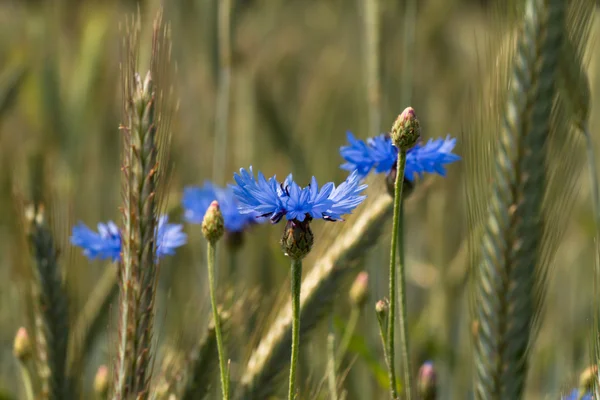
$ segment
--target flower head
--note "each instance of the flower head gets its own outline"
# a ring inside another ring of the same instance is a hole
[[[346,161],[340,168],[350,171],[356,170],[362,179],[373,169],[378,173],[389,173],[397,165],[398,149],[393,145],[390,136],[383,134],[369,139],[365,142],[357,139],[351,133],[347,132],[348,145],[340,148],[340,153]],[[404,177],[411,182],[415,180],[415,175],[422,177],[424,173],[436,173],[445,177],[445,170],[444,165],[460,160],[460,156],[452,153],[457,141],[449,135],[445,138],[431,139],[424,144],[418,143],[407,151]]]
[[[113,262],[120,260],[122,243],[121,232],[112,220],[107,223],[98,223],[98,232],[94,232],[84,224],[80,222],[73,228],[71,239],[71,243],[76,246],[83,248],[83,252],[85,256],[92,260],[97,258],[102,260],[110,258]],[[161,258],[166,255],[173,255],[175,248],[179,247],[186,243],[187,239],[187,235],[182,230],[182,225],[178,224],[168,224],[168,216],[164,215],[158,218],[157,235],[157,256]]]
[[[217,200],[224,219],[225,229],[230,233],[241,232],[251,224],[263,222],[263,220],[257,212],[252,212],[242,215],[238,209],[238,203],[231,188],[227,187],[224,188],[216,186],[209,182],[205,182],[203,187],[191,186],[184,189],[182,201],[182,205],[185,211],[184,216],[185,220],[191,223],[201,224],[208,209],[213,200]]]
[[[593,396],[592,396],[591,392],[589,392],[585,393],[582,397],[579,397],[579,391],[578,389],[574,389],[566,396],[561,396],[561,400],[593,400]]]
[[[334,184],[330,182],[319,188],[317,180],[314,176],[309,185],[305,187],[298,186],[291,174],[280,184],[273,175],[268,181],[260,171],[256,180],[251,167],[248,171],[242,168],[239,174],[233,174],[237,185],[230,186],[238,200],[240,213],[245,214],[257,212],[263,217],[269,217],[272,223],[278,223],[285,215],[288,221],[295,220],[302,223],[306,218],[335,221],[342,220],[342,215],[351,213],[365,198],[361,193],[367,186],[360,183],[360,175],[355,171],[341,184],[336,188]]]

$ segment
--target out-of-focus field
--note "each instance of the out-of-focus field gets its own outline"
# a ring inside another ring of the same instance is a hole
[[[91,226],[106,220],[120,221],[120,131],[121,103],[119,66],[120,22],[137,8],[133,1],[26,1],[0,2],[0,392],[22,393],[17,364],[11,352],[16,329],[30,323],[27,286],[29,257],[21,223],[22,201],[37,193],[46,200],[61,247],[61,259],[70,298],[70,313],[75,318],[109,264],[89,261],[67,243],[71,226],[79,220]],[[234,171],[250,165],[280,179],[292,171],[297,180],[342,181],[346,176],[338,150],[345,142],[347,129],[362,139],[380,132],[369,132],[368,95],[365,79],[364,38],[360,2],[355,0],[237,1],[232,20],[232,75],[225,178],[231,182]],[[386,131],[407,104],[401,104],[402,85],[412,85],[412,105],[420,118],[425,139],[451,134],[460,138],[455,151],[463,157],[474,93],[483,59],[489,59],[485,37],[497,37],[490,13],[481,2],[470,0],[420,0],[418,4],[414,53],[403,54],[403,1],[380,0],[380,33],[381,131]],[[422,181],[407,206],[407,241],[409,325],[414,366],[428,359],[436,361],[440,383],[440,399],[464,399],[468,394],[471,372],[467,294],[467,228],[464,164],[449,165],[447,178],[435,176]],[[164,17],[172,26],[174,84],[179,106],[172,122],[171,160],[174,164],[169,193],[168,210],[171,221],[182,222],[180,198],[183,187],[212,178],[218,68],[217,13],[215,0],[176,0],[165,2]],[[573,384],[588,361],[588,331],[592,297],[593,237],[594,225],[588,197],[588,177],[582,169],[579,199],[550,277],[547,306],[539,338],[533,352],[527,399],[543,398]],[[157,312],[157,342],[185,350],[205,328],[209,315],[208,291],[205,276],[204,243],[199,226],[185,225],[189,243],[162,263]],[[230,288],[234,300],[240,292],[256,291],[248,308],[257,308],[259,317],[266,316],[289,291],[289,265],[278,244],[283,227],[259,226],[248,233],[235,277],[219,272],[220,286]],[[373,305],[387,293],[388,228],[382,241],[363,265],[370,274],[370,300],[360,319],[358,331],[364,348],[351,347],[351,368],[344,384],[349,399],[385,398],[387,392],[379,386],[376,369],[363,356],[367,351],[385,368]],[[300,386],[307,399],[324,377],[326,338],[330,323],[324,322],[308,340],[302,341]],[[114,338],[117,308],[113,306],[81,372],[88,390],[98,365],[111,363],[110,340]],[[600,62],[598,42],[591,42],[589,71],[593,97],[591,129],[600,151]],[[140,5],[144,29],[142,57],[147,55],[151,24],[160,2],[147,0]],[[256,335],[248,335],[246,343],[236,342],[232,365],[233,377],[256,342]],[[348,290],[339,290],[335,310],[336,318],[348,319]],[[344,225],[322,230],[322,222],[315,223],[316,247]],[[403,57],[409,57],[415,70],[411,83],[402,82]],[[248,329],[258,332],[264,329],[259,318]],[[156,371],[160,369],[165,347],[160,348]],[[600,33],[596,21],[592,34]]]

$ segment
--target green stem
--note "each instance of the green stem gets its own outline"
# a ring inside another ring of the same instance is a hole
[[[397,298],[397,291],[400,295],[401,299],[400,309],[401,323],[400,325],[402,344],[402,353],[405,370],[409,370],[408,360],[408,345],[406,331],[406,304],[404,290],[404,273],[403,262],[399,265],[400,286],[397,290],[396,275],[396,261],[398,246],[402,209],[401,211],[403,181],[406,158],[406,150],[399,149],[397,165],[397,171],[395,183],[393,226],[392,231],[389,277],[389,289],[390,305],[387,342],[389,357],[389,369],[390,387],[392,399],[398,399],[396,382],[395,363],[395,325]],[[410,380],[404,383],[407,400],[410,400],[411,396],[410,384]]]
[[[291,284],[292,306],[292,310],[293,314],[292,319],[292,338],[291,359],[290,366],[289,385],[288,400],[293,400],[295,397],[295,382],[298,356],[300,327],[300,298],[301,288],[302,266],[302,261],[300,260],[293,259],[291,266],[292,271]]]
[[[331,400],[338,400],[336,382],[336,359],[335,350],[334,346],[335,336],[332,329],[330,329],[330,333],[328,335],[327,343],[328,359],[327,374],[329,390]]]
[[[226,358],[224,351],[220,322],[220,318],[218,314],[215,291],[215,282],[214,275],[216,252],[216,242],[212,242],[208,241],[207,256],[208,273],[211,302],[217,342],[217,346],[219,359],[220,375],[223,399],[228,400],[229,398],[229,382],[226,364]]]
[[[338,349],[336,358],[337,362],[337,369],[341,363],[346,353],[349,346],[351,340],[354,334],[360,313],[360,309],[356,306],[353,306],[351,311],[350,318],[343,336]]]
[[[26,365],[21,361],[19,361],[19,365],[22,379],[25,391],[26,399],[29,400],[35,400],[32,381],[30,373]]]

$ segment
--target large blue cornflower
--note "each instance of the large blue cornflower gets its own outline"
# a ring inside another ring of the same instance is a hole
[[[340,153],[346,161],[340,168],[350,171],[357,171],[362,179],[373,169],[378,173],[388,173],[397,165],[398,149],[393,145],[390,136],[383,134],[363,141],[355,138],[351,132],[347,132],[348,145],[340,147]],[[452,153],[456,143],[456,139],[449,136],[445,138],[431,139],[425,144],[420,143],[407,151],[405,171],[404,177],[410,181],[414,181],[416,175],[422,178],[424,173],[437,173],[442,176],[446,176],[444,165],[460,160],[459,156]]]
[[[231,188],[227,187],[223,188],[216,186],[209,182],[205,182],[203,187],[194,186],[186,187],[183,192],[182,203],[184,210],[184,217],[187,222],[197,224],[201,224],[204,218],[206,212],[212,201],[217,200],[224,219],[225,228],[229,233],[241,232],[250,225],[254,223],[259,223],[264,221],[257,212],[253,212],[246,214],[241,214],[238,209],[238,203]]]
[[[245,214],[257,213],[263,217],[270,217],[271,223],[278,223],[285,215],[288,221],[294,221],[303,222],[307,219],[320,218],[331,221],[342,220],[342,215],[351,213],[366,197],[360,194],[367,186],[360,183],[360,174],[355,171],[341,184],[336,188],[334,184],[330,182],[319,188],[316,178],[314,176],[307,187],[301,187],[294,181],[291,173],[283,183],[279,183],[274,176],[267,180],[261,172],[258,173],[258,179],[255,179],[251,166],[248,171],[242,168],[239,174],[233,174],[237,185],[230,186],[238,200],[240,213]]]
[[[92,260],[97,258],[102,260],[110,258],[113,262],[120,260],[121,256],[122,241],[121,232],[112,220],[107,223],[98,223],[98,232],[95,232],[84,224],[80,222],[73,228],[70,240],[73,245],[83,248],[83,252],[85,256]],[[185,244],[187,240],[187,236],[182,230],[182,224],[168,224],[168,216],[164,215],[158,218],[157,237],[157,255],[160,259],[166,255],[173,255],[176,248]]]

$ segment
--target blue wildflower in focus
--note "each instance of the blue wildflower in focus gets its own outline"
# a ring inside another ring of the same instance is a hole
[[[101,223],[98,224],[98,232],[95,232],[81,222],[74,226],[72,231],[71,242],[75,246],[83,248],[83,252],[85,256],[92,260],[97,258],[102,260],[110,258],[113,262],[120,260],[122,243],[121,232],[112,220],[105,224]],[[159,217],[157,231],[157,256],[161,258],[166,255],[173,255],[175,248],[179,247],[186,243],[187,239],[187,235],[182,231],[182,225],[178,224],[169,224],[167,215]]]
[[[396,167],[398,153],[398,149],[393,145],[390,136],[383,134],[363,141],[355,138],[351,132],[347,132],[348,145],[340,147],[340,153],[346,162],[340,166],[343,170],[357,171],[362,179],[374,169],[376,173],[388,173]],[[445,177],[445,170],[444,165],[460,160],[460,157],[452,152],[456,144],[456,139],[449,136],[445,138],[431,139],[426,144],[420,143],[407,151],[405,171],[404,177],[410,181],[414,181],[416,175],[422,178],[424,173],[436,173]]]
[[[251,224],[263,222],[263,218],[256,212],[245,214],[241,214],[238,209],[238,203],[235,197],[232,189],[228,187],[224,188],[219,187],[207,181],[203,187],[194,186],[186,187],[183,192],[182,203],[184,210],[184,217],[187,222],[197,224],[201,224],[205,214],[212,201],[217,200],[224,220],[225,229],[230,233],[241,232]]]
[[[330,182],[319,188],[316,178],[314,176],[309,185],[304,188],[298,185],[290,174],[283,183],[279,183],[274,176],[267,180],[260,171],[256,180],[251,167],[247,170],[242,168],[239,174],[233,174],[237,185],[230,186],[238,200],[240,213],[245,214],[257,213],[262,217],[269,217],[272,223],[278,223],[285,215],[288,221],[294,221],[303,222],[307,219],[323,219],[331,221],[342,220],[342,215],[351,213],[366,197],[360,194],[367,186],[360,183],[360,175],[356,170],[341,184],[336,188],[334,184]]]
[[[593,397],[590,391],[584,394],[580,399],[579,394],[579,390],[577,389],[573,389],[566,397],[564,396],[561,397],[561,400],[593,400]]]

